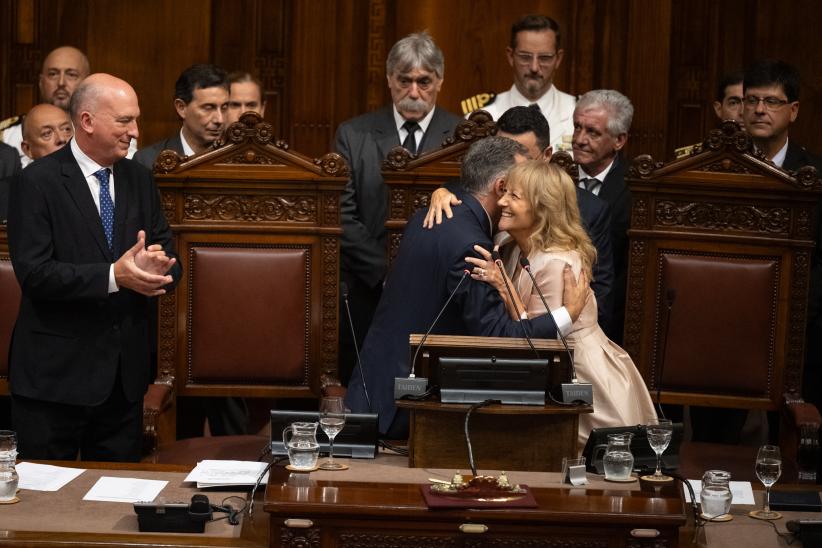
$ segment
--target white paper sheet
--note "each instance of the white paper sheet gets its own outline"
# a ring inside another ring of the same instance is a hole
[[[145,501],[150,502],[154,500],[168,483],[168,481],[112,477],[102,476],[82,499],[84,500],[114,502],[125,502],[129,503]]]
[[[225,486],[242,486],[246,485],[253,486],[268,464],[264,462],[223,460],[205,460],[198,463],[185,479],[186,482],[196,482],[198,488]],[[268,473],[260,482],[264,485],[267,481]]]
[[[728,482],[732,493],[732,505],[754,505],[756,504],[750,482],[734,481]],[[697,500],[699,500],[701,491],[701,480],[687,480],[693,488]],[[686,488],[684,494],[686,502],[690,502],[690,494]]]
[[[70,468],[25,462],[21,462],[15,466],[19,476],[19,482],[18,486],[20,489],[42,491],[57,491],[84,472],[85,469]]]

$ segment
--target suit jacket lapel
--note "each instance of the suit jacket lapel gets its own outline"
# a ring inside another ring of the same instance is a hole
[[[66,151],[61,156],[61,167],[63,178],[63,183],[71,196],[82,216],[86,225],[101,251],[109,261],[113,258],[107,243],[100,216],[87,183],[68,145],[61,150]]]
[[[599,195],[600,198],[610,203],[614,198],[620,194],[621,190],[620,180],[625,180],[621,175],[622,166],[621,165],[621,155],[617,154],[615,157],[614,162],[603,183]]]
[[[448,123],[445,111],[439,108],[435,108],[431,121],[418,147],[418,153],[426,152],[440,148],[443,140],[450,135],[453,129]]]
[[[114,232],[113,249],[114,260],[116,260],[124,250],[123,247],[126,240],[125,228],[128,208],[129,193],[130,187],[128,183],[125,171],[122,166],[122,160],[113,165],[114,174],[115,196]],[[146,235],[147,239],[150,236]]]
[[[381,111],[379,119],[374,129],[376,135],[375,138],[381,160],[385,159],[393,148],[400,145],[399,138],[393,116],[393,108],[390,106]],[[383,167],[380,164],[380,169]]]

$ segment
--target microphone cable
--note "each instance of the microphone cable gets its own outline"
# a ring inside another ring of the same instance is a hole
[[[472,412],[480,408],[493,404],[500,404],[501,400],[487,399],[486,400],[473,404],[466,413],[464,424],[464,434],[468,452],[469,460],[469,464],[473,475],[476,476],[477,472],[474,459],[473,452],[469,431],[469,422]]]
[[[665,363],[667,356],[667,346],[670,329],[670,321],[672,313],[672,309],[676,296],[676,289],[672,288],[667,288],[666,293],[666,312],[665,329],[662,352],[662,361],[658,370],[658,374],[656,379],[657,397],[657,408],[661,417],[664,419],[666,418],[661,403],[661,385]]]
[[[363,370],[363,366],[361,361],[356,334],[354,328],[353,320],[351,315],[348,297],[348,287],[346,282],[341,281],[340,286],[347,315],[348,323],[354,347],[357,364],[357,366],[363,387],[363,391],[367,402],[369,412],[372,412],[372,406],[365,379]]]

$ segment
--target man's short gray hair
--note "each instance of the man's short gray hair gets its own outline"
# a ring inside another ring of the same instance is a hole
[[[634,107],[630,101],[626,96],[615,90],[600,89],[587,92],[578,100],[575,110],[581,112],[593,108],[603,108],[608,114],[608,122],[607,126],[609,133],[613,136],[617,136],[621,134],[627,134],[630,130],[631,125],[634,112]]]
[[[444,57],[442,52],[427,32],[420,32],[411,34],[400,40],[391,48],[386,61],[386,72],[388,76],[398,73],[408,73],[415,69],[423,69],[434,73],[441,80],[444,76]]]
[[[516,163],[516,155],[527,156],[527,149],[512,139],[501,137],[493,136],[479,140],[472,144],[462,161],[461,172],[461,185],[464,190],[478,196],[487,194],[492,188],[493,182],[505,175]]]
[[[100,86],[89,83],[85,80],[78,85],[70,98],[69,109],[70,116],[75,125],[79,122],[79,116],[82,111],[96,112],[96,108],[101,92]]]

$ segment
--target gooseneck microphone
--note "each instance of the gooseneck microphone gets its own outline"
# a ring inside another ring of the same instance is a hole
[[[492,258],[501,276],[516,315],[520,318],[520,324],[526,339],[531,349],[537,358],[540,358],[539,354],[534,345],[525,324],[521,320],[527,318],[524,311],[520,311],[517,306],[514,298],[513,293],[507,278],[501,258],[498,250],[492,250]]]
[[[405,396],[418,396],[426,392],[427,386],[427,378],[416,378],[415,373],[415,367],[418,355],[428,336],[435,326],[449,304],[465,280],[470,275],[470,270],[464,269],[461,277],[458,283],[449,295],[448,298],[423,336],[415,351],[411,364],[410,373],[407,378],[401,377],[395,377],[394,395],[395,399],[399,399]]]
[[[345,281],[340,281],[340,289],[342,294],[347,316],[348,322],[354,347],[357,366],[363,387],[363,391],[365,396],[369,411],[372,412],[372,406],[369,394],[367,388],[358,346],[358,344],[350,309],[348,297],[348,287]]]
[[[657,394],[657,408],[661,417],[666,418],[662,408],[660,399],[661,395],[661,384],[667,353],[667,344],[670,328],[670,321],[672,312],[672,308],[676,298],[676,292],[675,288],[667,288],[666,293],[666,322],[662,350],[662,360],[658,369],[658,373],[656,378]]]
[[[519,262],[524,271],[528,274],[537,293],[546,310],[547,314],[555,328],[558,337],[562,342],[570,361],[572,376],[572,383],[562,383],[562,388],[563,402],[568,403],[575,401],[582,401],[588,404],[593,404],[593,396],[592,385],[589,383],[580,383],[577,377],[573,356],[568,345],[567,340],[562,333],[542,292],[538,285],[530,266],[528,258],[524,256],[520,256]]]

